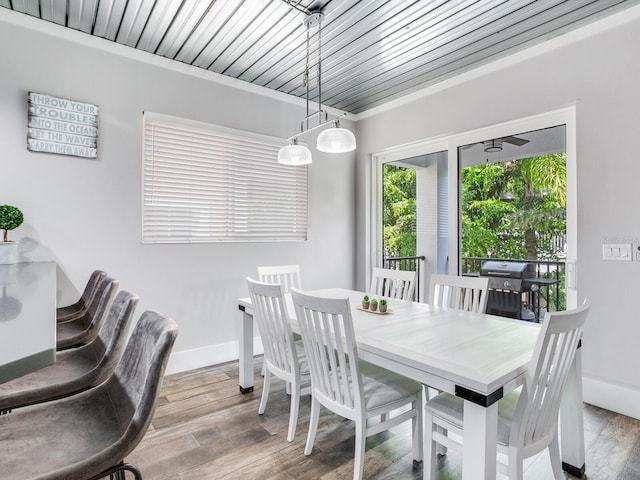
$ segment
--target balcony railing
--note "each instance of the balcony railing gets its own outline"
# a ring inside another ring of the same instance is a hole
[[[499,261],[525,262],[534,266],[534,277],[557,280],[554,284],[540,289],[537,293],[538,302],[536,308],[536,316],[539,318],[543,316],[544,309],[551,311],[561,311],[566,309],[566,294],[564,285],[565,275],[565,262],[561,260],[541,260],[519,259],[506,259],[475,257],[463,257],[461,260],[461,274],[478,274],[483,264],[488,260]]]
[[[559,260],[502,259],[483,257],[462,257],[461,262],[461,274],[479,274],[482,265],[488,260],[501,261],[526,262],[533,265],[534,277],[557,280],[553,285],[541,287],[536,293],[535,311],[536,317],[540,318],[544,316],[544,310],[553,311],[561,311],[566,309],[566,294],[564,285],[565,275],[565,262]],[[425,256],[414,256],[412,257],[393,257],[385,258],[383,262],[384,268],[413,271],[417,271],[417,282],[414,297],[414,301],[420,301],[420,276],[421,262],[425,260]]]
[[[420,301],[420,268],[421,262],[425,260],[425,256],[415,256],[411,257],[390,257],[383,259],[383,267],[389,269],[407,271],[416,271],[416,286],[414,292],[414,301]]]

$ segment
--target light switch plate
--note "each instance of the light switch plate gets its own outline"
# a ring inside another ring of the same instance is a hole
[[[633,253],[632,244],[602,244],[602,259],[608,261],[633,261]]]

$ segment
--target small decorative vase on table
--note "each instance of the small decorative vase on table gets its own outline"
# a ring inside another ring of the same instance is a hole
[[[363,297],[362,304],[362,309],[367,310],[369,309],[370,303],[368,295],[366,295]]]
[[[377,311],[378,307],[378,303],[376,299],[374,297],[370,302],[370,310],[373,311]]]
[[[10,241],[8,239],[8,231],[16,228],[22,224],[24,218],[22,213],[18,208],[8,205],[0,205],[0,229],[3,230],[3,237],[0,243],[0,264],[10,264],[17,263],[18,259],[18,242]]]
[[[380,313],[386,313],[387,309],[387,300],[383,299],[381,299],[379,303],[379,309]]]

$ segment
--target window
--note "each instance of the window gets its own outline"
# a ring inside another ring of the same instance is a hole
[[[286,166],[277,163],[277,154],[284,141],[280,139],[153,113],[145,112],[143,134],[143,243],[266,242],[303,241],[307,239],[307,167]]]

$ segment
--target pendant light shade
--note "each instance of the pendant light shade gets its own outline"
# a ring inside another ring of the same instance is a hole
[[[307,147],[296,144],[295,139],[293,144],[282,147],[278,153],[278,163],[286,165],[298,166],[312,163],[312,155],[310,150]]]
[[[331,153],[340,153],[352,151],[356,149],[356,140],[354,134],[349,130],[339,127],[339,124],[336,120],[336,126],[325,130],[320,133],[317,138],[317,148],[319,151]]]

